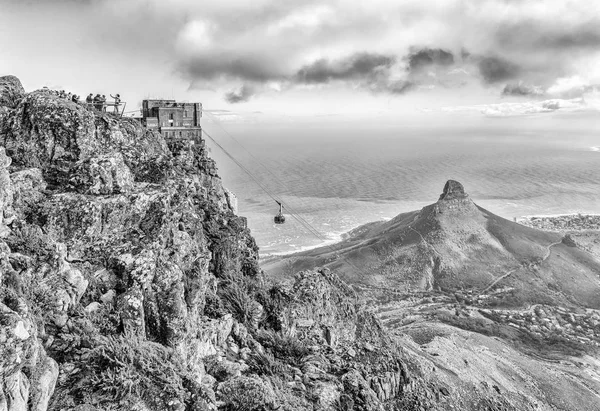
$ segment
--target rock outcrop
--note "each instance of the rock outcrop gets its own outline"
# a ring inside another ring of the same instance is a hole
[[[235,197],[224,189],[203,141],[169,141],[132,120],[95,112],[44,89],[25,94],[17,79],[3,77],[0,104],[0,410],[193,410],[332,409],[380,410],[400,397],[410,380],[401,350],[391,342],[376,319],[359,304],[353,291],[328,270],[301,273],[292,284],[267,286],[258,265],[258,249],[243,218],[235,214]]]
[[[10,75],[0,77],[0,107],[14,108],[18,105],[20,101],[25,95],[25,91],[20,81],[17,77]]]
[[[453,180],[448,180],[444,187],[443,192],[440,196],[439,200],[447,200],[464,199],[469,198],[465,191],[463,186],[460,182]]]

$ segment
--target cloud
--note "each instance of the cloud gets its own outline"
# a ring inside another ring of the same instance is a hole
[[[387,70],[395,63],[395,58],[391,56],[362,52],[340,59],[333,61],[326,59],[320,59],[307,66],[302,67],[294,77],[295,82],[306,84],[312,84],[327,83],[334,80],[352,80],[377,76],[377,74]]]
[[[442,111],[450,113],[463,112],[477,112],[489,117],[507,117],[520,116],[550,113],[558,111],[563,112],[596,112],[600,111],[600,105],[595,101],[588,101],[583,98],[578,98],[574,99],[552,99],[539,101],[516,102],[480,105],[444,107]]]
[[[594,94],[600,92],[600,84],[591,84],[590,81],[579,76],[568,77],[558,78],[547,90],[547,94],[558,96],[565,98],[584,97],[587,95]]]
[[[483,80],[487,83],[495,83],[515,78],[519,73],[520,68],[516,65],[504,59],[496,57],[483,57],[478,63],[478,68]]]
[[[53,53],[61,56],[70,46],[78,59],[102,57],[125,64],[141,60],[149,65],[165,67],[164,77],[175,75],[197,88],[227,90],[228,100],[241,101],[249,97],[240,91],[242,84],[253,88],[255,93],[270,88],[269,84],[279,84],[283,94],[292,87],[319,85],[316,89],[341,86],[397,94],[426,92],[433,87],[447,89],[474,85],[502,89],[506,83],[534,85],[550,90],[560,78],[582,77],[592,84],[600,84],[600,7],[597,3],[572,0],[534,1],[512,0],[404,0],[400,2],[374,0],[364,3],[348,0],[257,0],[250,2],[235,0],[181,0],[169,2],[162,0],[91,0],[87,1],[49,0],[40,1],[0,0],[3,4],[0,22],[7,32],[27,32],[28,36],[0,41],[0,47],[23,41],[33,50],[41,44],[48,55],[35,57],[42,61]],[[535,90],[510,86],[506,94],[535,94]],[[18,18],[22,23],[7,26]],[[47,19],[51,11],[55,16]]]
[[[225,100],[230,103],[233,104],[237,103],[246,102],[252,98],[255,94],[255,91],[253,87],[246,85],[242,85],[239,89],[228,92],[225,95]]]
[[[540,96],[545,94],[544,90],[539,86],[528,85],[521,82],[515,83],[508,84],[503,88],[502,94],[508,96]]]
[[[446,66],[450,66],[454,64],[454,57],[452,53],[446,50],[438,49],[425,48],[413,52],[408,55],[408,69],[412,72],[424,69],[434,65]]]
[[[337,81],[351,82],[355,87],[364,89],[374,92],[383,92],[393,94],[403,94],[413,89],[415,85],[397,65],[397,59],[393,56],[361,52],[335,60],[321,59],[301,68],[291,80],[294,84],[326,84]]]

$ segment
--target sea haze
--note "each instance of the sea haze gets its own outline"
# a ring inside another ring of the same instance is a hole
[[[222,124],[246,150],[214,123],[204,125],[211,135],[252,172],[253,176],[277,198],[281,198],[322,234],[319,238],[310,233],[289,215],[285,225],[274,225],[272,219],[278,206],[258,185],[210,142],[213,157],[217,160],[225,185],[238,196],[239,214],[247,217],[249,226],[260,247],[262,256],[298,251],[340,239],[342,234],[364,223],[391,218],[402,212],[414,210],[436,201],[447,179],[461,181],[476,203],[505,218],[536,214],[600,213],[600,153],[596,147],[600,146],[600,139],[595,127],[573,126],[573,122],[540,119],[524,122],[508,119],[490,119],[479,124],[460,127],[394,126],[371,129],[365,126],[347,127],[293,127],[261,128]]]

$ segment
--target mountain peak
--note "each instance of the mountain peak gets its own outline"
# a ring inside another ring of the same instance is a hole
[[[448,200],[463,199],[467,199],[468,195],[465,191],[463,186],[460,182],[453,180],[448,180],[445,185],[442,193],[439,200]]]

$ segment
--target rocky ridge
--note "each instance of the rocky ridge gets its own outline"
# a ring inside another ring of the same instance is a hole
[[[13,411],[37,410],[260,410],[277,409],[360,410],[411,409],[443,409],[450,399],[437,404],[438,388],[430,386],[412,371],[403,349],[390,339],[376,318],[360,304],[354,292],[329,270],[304,271],[285,284],[267,284],[258,265],[258,249],[243,218],[235,215],[231,197],[223,187],[203,141],[168,141],[134,121],[92,111],[43,89],[26,93],[15,76],[0,77],[0,403],[0,410]]]

